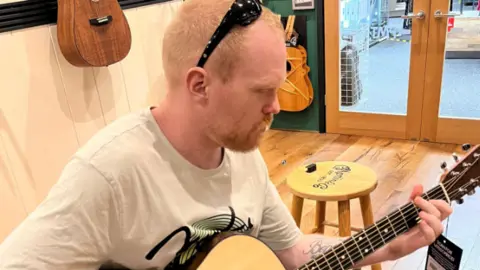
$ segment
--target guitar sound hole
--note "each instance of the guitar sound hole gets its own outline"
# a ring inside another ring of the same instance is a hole
[[[287,60],[286,65],[287,72],[290,72],[291,68],[291,65]]]

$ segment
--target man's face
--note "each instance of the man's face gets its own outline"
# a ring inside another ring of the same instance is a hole
[[[270,126],[273,120],[273,116],[280,111],[277,94],[277,89],[284,81],[286,74],[286,51],[284,41],[263,23],[261,21],[251,29],[246,41],[247,48],[242,60],[237,66],[234,73],[230,75],[229,79],[225,84],[218,78],[213,78],[209,93],[209,102],[206,119],[209,136],[225,147],[235,151],[249,151],[255,149],[260,142],[263,134]]]

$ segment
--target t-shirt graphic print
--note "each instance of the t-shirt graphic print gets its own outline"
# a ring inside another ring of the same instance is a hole
[[[185,235],[185,241],[181,249],[177,253],[174,259],[166,266],[165,270],[181,269],[189,265],[199,251],[214,237],[223,232],[235,232],[247,234],[252,230],[253,226],[249,217],[246,222],[235,215],[235,210],[229,206],[230,214],[221,214],[197,221],[190,226],[183,226],[179,228],[171,233],[161,241],[147,254],[146,258],[150,260],[168,243],[168,241],[178,234],[183,232]]]

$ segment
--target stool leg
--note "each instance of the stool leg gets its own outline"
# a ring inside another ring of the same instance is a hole
[[[304,199],[295,195],[293,195],[292,206],[292,215],[295,221],[297,226],[300,227]]]
[[[344,201],[339,201],[338,204],[338,209],[339,229],[339,235],[342,237],[350,236],[351,234],[350,210],[350,202],[351,201],[348,200]]]
[[[316,201],[315,220],[315,227],[312,231],[312,233],[317,233],[324,234],[324,224],[326,212],[326,202],[322,201]]]
[[[339,201],[338,204],[338,208],[339,228],[339,236],[344,237],[350,236],[351,234],[350,207],[350,202],[351,201],[348,200],[344,201]],[[356,268],[355,268],[354,270],[361,270]]]
[[[372,208],[371,199],[369,195],[366,195],[359,198],[360,202],[363,220],[364,226],[366,227],[374,223],[373,212]],[[374,264],[376,265],[372,265],[372,270],[381,270],[381,264]]]

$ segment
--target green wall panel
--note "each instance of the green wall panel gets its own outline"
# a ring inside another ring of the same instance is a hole
[[[275,129],[306,130],[317,131],[320,131],[319,122],[319,80],[317,73],[319,69],[318,56],[319,50],[317,35],[317,11],[313,9],[309,10],[293,11],[292,8],[292,0],[264,0],[264,4],[274,12],[284,16],[293,15],[306,16],[307,40],[307,64],[310,68],[309,76],[314,89],[314,99],[311,105],[303,111],[299,112],[280,112],[276,117],[271,127]],[[315,5],[319,4],[323,1],[316,1]]]

